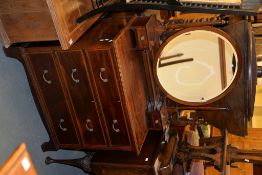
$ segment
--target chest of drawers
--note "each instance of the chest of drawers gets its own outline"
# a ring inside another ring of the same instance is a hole
[[[148,130],[147,104],[148,100],[147,88],[142,55],[136,51],[133,36],[130,27],[135,19],[130,17],[120,19],[112,17],[113,18],[103,19],[94,26],[73,46],[68,50],[64,51],[56,42],[52,43],[32,43],[26,46],[9,48],[5,50],[7,56],[16,57],[22,62],[25,67],[35,100],[38,105],[43,121],[50,135],[50,142],[43,144],[42,147],[44,151],[61,149],[81,149],[104,150],[118,150],[133,151],[139,154],[147,134]]]

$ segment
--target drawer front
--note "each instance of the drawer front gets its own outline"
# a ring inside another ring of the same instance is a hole
[[[102,122],[100,119],[97,109],[97,105],[98,105],[97,101],[94,97],[90,83],[90,79],[87,73],[85,63],[84,57],[81,51],[62,51],[60,52],[56,52],[61,70],[62,75],[67,86],[76,116],[78,127],[80,131],[82,138],[84,144],[89,147],[107,147],[104,134],[102,130]]]
[[[147,35],[146,28],[142,27],[139,27],[135,29],[136,33],[136,37],[137,45],[138,48],[148,48],[149,44],[148,43],[148,39]]]
[[[114,71],[113,66],[112,59],[113,59],[109,50],[99,50],[97,51],[87,51],[88,59],[90,63],[92,72],[100,99],[102,106],[105,119],[112,147],[126,146],[130,147],[129,137],[125,121],[121,103]]]
[[[69,110],[67,106],[65,96],[64,98],[63,92],[53,60],[53,56],[52,53],[40,53],[36,54],[26,54],[26,62],[29,67],[30,72],[38,93],[41,95],[44,100],[40,100],[41,107],[42,107],[45,114],[46,119],[50,127],[52,127],[51,133],[54,134],[52,131],[53,129],[60,145],[61,144],[79,144],[78,139],[74,127],[72,119],[71,119]],[[47,107],[47,112],[45,109]]]

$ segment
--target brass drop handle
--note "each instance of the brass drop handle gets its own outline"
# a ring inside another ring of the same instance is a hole
[[[113,122],[112,126],[113,130],[117,133],[120,132],[120,129],[119,129],[115,127],[115,123],[116,124],[119,122],[117,120],[113,120]]]
[[[89,119],[86,119],[85,126],[86,128],[89,132],[93,132],[94,130],[94,128],[91,128],[87,125],[90,125],[88,124],[93,122]]]
[[[100,68],[100,73],[99,74],[100,78],[104,83],[109,81],[107,80],[109,79],[103,78],[102,73],[106,71],[106,69],[104,68]]]
[[[62,126],[62,123],[64,123],[64,119],[62,117],[59,122],[59,127],[62,131],[66,132],[67,130],[68,129]]]
[[[162,167],[159,169],[159,172],[161,172],[168,168],[170,168],[170,163],[169,165]]]
[[[75,74],[77,71],[78,70],[74,68],[73,70],[72,68],[71,76],[72,80],[76,83],[79,83],[80,81],[80,80],[75,78]]]
[[[51,84],[52,82],[52,81],[47,79],[46,76],[47,73],[48,75],[48,70],[45,69],[43,72],[43,76],[42,74],[43,79],[47,84]]]

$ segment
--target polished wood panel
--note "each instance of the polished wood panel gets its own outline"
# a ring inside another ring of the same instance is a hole
[[[254,95],[249,94],[252,89],[247,87],[252,78],[248,77],[248,73],[250,64],[252,57],[250,54],[250,48],[249,44],[253,44],[249,41],[251,40],[250,35],[251,30],[248,29],[250,24],[246,21],[240,21],[236,23],[225,27],[222,29],[226,32],[236,41],[237,45],[236,45],[240,50],[242,57],[238,60],[243,63],[241,69],[239,69],[239,80],[235,84],[231,91],[224,97],[207,106],[225,107],[229,107],[229,110],[221,111],[222,112],[216,111],[196,111],[201,116],[210,124],[218,128],[227,128],[229,133],[235,134],[241,136],[247,135],[247,124],[248,118],[252,115],[250,109],[249,111],[249,106],[252,106],[252,100],[248,100]]]
[[[5,53],[9,56],[18,58],[25,65],[31,87],[36,103],[39,103],[39,111],[42,111],[42,118],[49,133],[51,141],[46,143],[42,147],[44,151],[65,148],[73,149],[112,150],[131,151],[138,155],[140,152],[148,131],[148,98],[146,80],[147,76],[144,70],[144,59],[140,51],[136,51],[132,33],[130,27],[133,21],[134,17],[116,14],[107,18],[101,19],[73,46],[68,51],[63,51],[58,42],[36,42],[25,45],[18,45],[5,49]],[[62,122],[58,114],[65,115]],[[135,91],[138,96],[133,96]]]
[[[52,17],[57,33],[60,43],[63,49],[67,49],[78,40],[78,38],[82,36],[82,34],[102,15],[100,14],[99,14],[81,23],[80,24],[76,23],[76,19],[85,13],[93,9],[92,2],[92,0],[46,0],[47,3],[49,7],[50,13]]]
[[[144,69],[143,62],[143,58],[140,52],[131,49],[135,47],[133,41],[132,34],[129,28],[125,28],[118,36],[115,41],[116,66],[118,66],[120,74],[119,79],[121,80],[122,88],[123,88],[125,101],[127,101],[130,103],[126,103],[126,105],[129,117],[129,122],[131,126],[133,133],[134,140],[136,143],[136,149],[139,153],[147,134],[148,129],[147,122],[147,109],[148,95],[146,87],[147,87],[146,80],[146,75]]]
[[[20,1],[14,0],[2,0],[0,6],[0,33],[3,40],[5,46],[8,47],[13,43],[31,41],[39,41],[58,40],[56,32],[48,7],[45,0],[33,0],[29,2],[21,0]]]
[[[119,91],[115,74],[115,71],[113,67],[112,58],[113,60],[112,53],[108,50],[93,50],[91,51],[87,50],[88,62],[89,60],[92,72],[92,76],[94,77],[95,83],[100,99],[102,106],[103,113],[105,117],[108,130],[110,138],[110,146],[115,147],[123,146],[126,147],[130,147],[130,143],[129,132],[128,134],[125,118],[122,107],[121,102]]]
[[[38,92],[44,100],[40,107],[46,109],[46,118],[49,122],[49,127],[56,132],[52,133],[55,134],[58,141],[61,146],[68,144],[77,144],[79,143],[77,135],[75,129],[76,128],[73,124],[73,121],[70,114],[63,92],[59,77],[53,61],[53,53],[31,53],[26,55],[26,64],[28,68],[31,72],[30,76],[36,81],[35,84],[38,87],[34,87],[38,90]]]
[[[6,161],[0,168],[0,175],[36,175],[38,174],[35,167],[27,150],[25,143],[23,143],[19,145],[19,146]]]
[[[260,165],[253,165],[253,172],[254,174],[252,175],[261,175],[262,173],[262,166]]]
[[[144,143],[139,156],[135,152],[123,151],[100,151],[95,153],[93,152],[87,152],[85,156],[81,158],[68,160],[62,159],[53,159],[49,157],[46,158],[46,164],[58,163],[72,166],[80,168],[89,174],[102,175],[112,174],[113,175],[142,175],[140,174],[148,175],[173,175],[175,172],[172,164],[174,155],[177,149],[177,138],[175,135],[171,135],[167,142],[163,142],[162,131],[149,131]]]
[[[0,34],[6,48],[7,47],[14,43],[24,42],[39,41],[46,41],[59,40],[61,45],[63,49],[67,49],[79,39],[83,34],[101,15],[101,13],[81,23],[80,24],[76,23],[76,19],[85,13],[93,9],[93,4],[92,0],[31,0],[29,4],[27,0],[3,0],[0,5]]]
[[[162,137],[162,131],[149,131],[146,139],[139,156],[132,152],[103,151],[96,154],[92,160],[91,165],[91,169],[94,174],[99,175],[127,175],[155,175],[159,168],[155,167],[155,161],[159,155],[160,149],[160,144]]]
[[[76,116],[78,127],[80,131],[84,145],[89,148],[96,148],[100,147],[105,149],[107,146],[105,138],[105,134],[102,129],[103,125],[102,121],[99,115],[98,108],[99,108],[97,100],[94,95],[91,88],[90,79],[87,73],[83,54],[80,50],[78,51],[66,51],[62,52],[60,51],[56,52],[59,62],[59,66],[61,70],[62,75],[68,88],[69,94]]]
[[[154,55],[153,53],[158,49],[159,45],[159,41],[157,33],[158,23],[156,19],[155,15],[153,15],[149,17],[137,17],[132,23],[130,27],[131,31],[135,32],[134,33],[135,41],[135,48],[141,50],[138,54],[143,56],[142,57],[143,63],[141,64],[145,66],[143,66],[141,74],[145,75],[144,82],[146,82],[146,86],[145,86],[147,97],[147,109],[149,117],[149,121],[148,125],[153,129],[162,129],[161,123],[161,119],[158,111],[155,111],[156,103],[159,97],[159,94],[158,89],[155,83],[153,72],[153,61]],[[135,67],[139,67],[138,65]]]

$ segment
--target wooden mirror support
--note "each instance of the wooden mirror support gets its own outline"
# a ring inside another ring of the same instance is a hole
[[[198,115],[202,117],[205,121],[214,126],[221,129],[228,129],[228,132],[234,134],[241,136],[247,135],[247,121],[253,116],[253,112],[255,97],[257,76],[261,75],[261,68],[257,68],[254,42],[251,25],[248,21],[236,21],[218,29],[223,31],[220,33],[226,33],[226,35],[230,36],[228,40],[233,40],[229,43],[235,43],[233,44],[238,56],[238,70],[232,83],[224,92],[214,98],[202,103],[198,102],[188,102],[172,97],[167,92],[163,91],[163,96],[164,102],[162,102],[162,111],[164,111],[169,115],[175,114],[177,110],[195,110]],[[163,43],[155,57],[155,65],[160,54],[163,48],[171,39],[166,39]],[[161,90],[164,90],[158,80],[156,81]],[[184,32],[183,31],[179,31],[174,34],[176,36]],[[185,29],[186,32],[192,29]],[[155,79],[157,80],[156,74],[155,72]],[[212,89],[212,86],[208,87]]]
[[[192,27],[181,30],[175,33],[164,42],[158,50],[155,60],[154,66],[155,78],[162,91],[163,91],[168,98],[178,103],[190,106],[199,106],[211,103],[220,99],[228,93],[229,93],[239,79],[241,73],[242,61],[242,56],[238,47],[238,46],[232,37],[223,31],[214,27],[206,26],[204,27]]]

